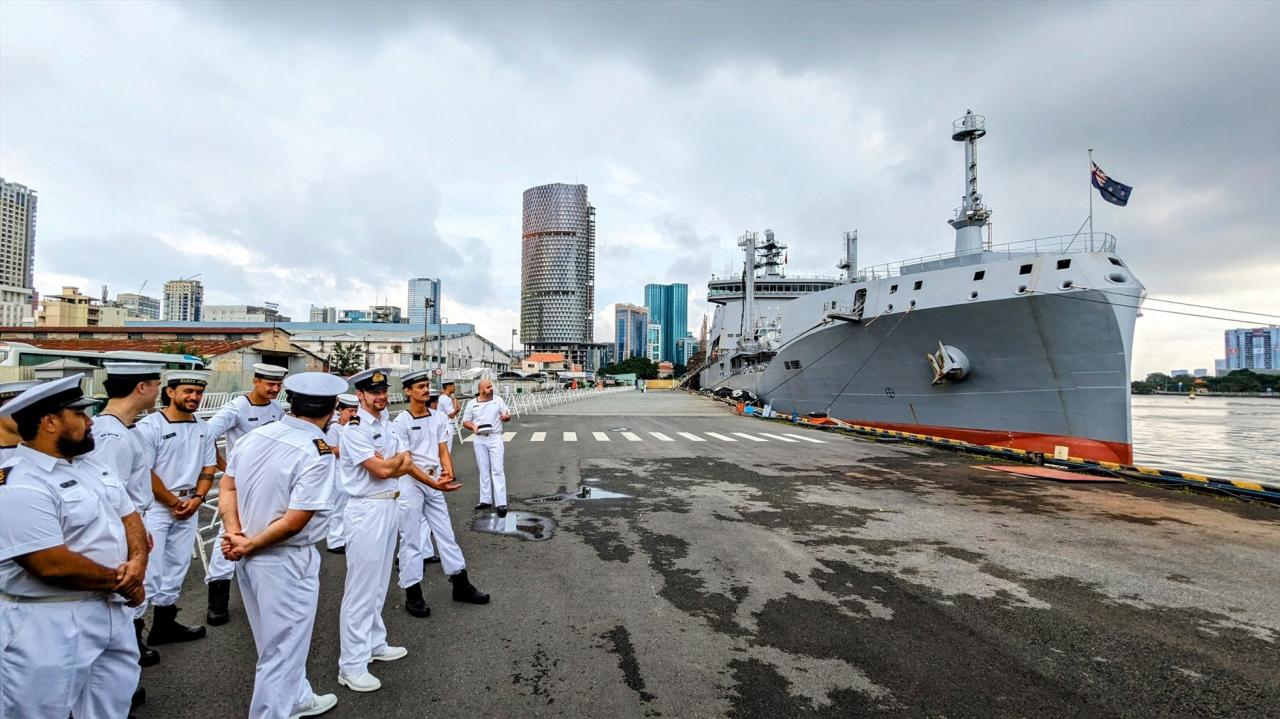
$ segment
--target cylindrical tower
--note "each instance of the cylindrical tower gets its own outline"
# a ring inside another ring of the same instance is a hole
[[[969,109],[964,116],[954,122],[952,140],[965,143],[965,182],[966,188],[961,207],[957,209],[954,218],[948,222],[956,229],[955,253],[960,254],[982,251],[982,229],[986,224],[992,212],[983,204],[982,197],[977,188],[977,140],[986,135],[984,116],[973,114]]]
[[[593,341],[595,220],[595,209],[588,203],[587,186],[556,183],[529,188],[523,195],[521,323],[520,337],[523,343],[537,350],[539,345],[569,345],[588,344]]]

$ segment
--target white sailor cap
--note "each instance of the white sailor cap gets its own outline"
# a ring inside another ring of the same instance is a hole
[[[164,378],[166,384],[170,387],[176,387],[180,385],[193,385],[203,387],[207,386],[210,373],[206,371],[192,370],[174,370],[165,374]]]
[[[4,383],[0,384],[0,407],[23,392],[44,382],[41,380],[24,380]]]
[[[103,366],[109,377],[124,377],[141,381],[160,378],[164,368],[160,364],[133,362],[104,362]]]
[[[291,394],[304,395],[314,397],[336,397],[347,389],[347,382],[341,378],[328,373],[320,372],[306,372],[288,376],[284,381],[284,389]]]
[[[272,381],[278,381],[283,379],[288,373],[288,369],[280,366],[261,363],[256,363],[252,365],[254,376],[260,378]]]
[[[337,396],[339,407],[350,407],[354,408],[359,406],[359,400],[355,395],[344,393]]]
[[[422,369],[420,370],[412,371],[401,376],[401,381],[404,388],[408,388],[417,383],[423,381],[429,381],[431,373],[430,369]]]
[[[441,384],[442,389],[450,386],[455,385],[456,381],[453,379],[447,379],[447,378],[443,380],[442,385]]]
[[[389,384],[390,370],[384,367],[369,369],[351,376],[348,380],[358,391],[367,391],[372,390],[376,391],[388,389]]]
[[[34,413],[41,415],[53,413],[63,409],[88,407],[98,403],[94,399],[85,397],[80,385],[84,375],[77,373],[61,379],[38,383],[5,403],[0,409],[0,416],[10,416]]]

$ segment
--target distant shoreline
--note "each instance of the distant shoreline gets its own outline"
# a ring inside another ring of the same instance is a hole
[[[1280,399],[1280,392],[1245,393],[1229,392],[1216,392],[1212,393],[1198,393],[1196,398],[1241,398]],[[1180,397],[1188,397],[1190,392],[1164,391],[1157,391],[1149,393],[1137,393],[1131,392],[1131,396],[1157,396]]]

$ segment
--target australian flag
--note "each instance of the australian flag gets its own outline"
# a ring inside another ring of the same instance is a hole
[[[1107,176],[1096,164],[1092,162],[1092,184],[1099,192],[1102,198],[1108,202],[1120,206],[1126,206],[1132,191],[1132,187],[1119,182]]]

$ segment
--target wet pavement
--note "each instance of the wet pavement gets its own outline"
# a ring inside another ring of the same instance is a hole
[[[384,689],[356,695],[335,683],[344,558],[322,552],[322,593],[308,674],[317,692],[337,692],[340,705],[327,716],[932,717],[1274,716],[1280,698],[1280,509],[1136,485],[1066,485],[981,470],[983,459],[900,444],[883,444],[731,415],[726,406],[683,393],[620,394],[563,405],[510,423],[505,455],[512,511],[501,521],[490,511],[476,512],[475,462],[468,444],[455,445],[455,465],[465,487],[448,498],[473,583],[494,596],[489,606],[455,605],[438,565],[428,566],[425,594],[434,612],[425,620],[408,616],[393,575],[385,615],[390,642],[408,647],[408,658],[372,666]],[[245,716],[256,654],[234,589],[232,622],[195,644],[161,646],[164,662],[143,672],[150,699],[138,717]],[[180,620],[203,616],[205,594],[194,567]]]

